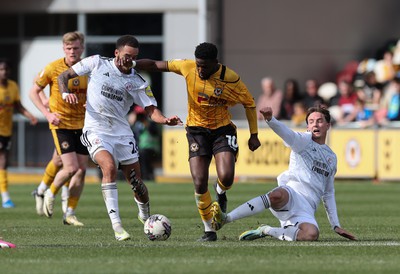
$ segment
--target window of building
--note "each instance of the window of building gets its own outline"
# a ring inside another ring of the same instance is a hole
[[[36,13],[34,14],[25,14],[23,21],[23,29],[25,38],[32,38],[38,36],[62,36],[64,33],[77,30],[77,14],[46,14]]]
[[[0,17],[0,26],[2,26],[0,29],[0,36],[2,39],[9,38],[17,38],[18,36],[18,26],[19,28],[18,21],[18,15],[14,14],[2,14]]]
[[[118,35],[131,34],[136,36],[143,35],[162,35],[162,14],[87,14],[86,19],[87,35]]]

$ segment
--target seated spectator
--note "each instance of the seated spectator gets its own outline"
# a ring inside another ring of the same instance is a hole
[[[353,112],[357,99],[357,95],[358,94],[354,93],[353,88],[351,84],[345,80],[343,80],[339,82],[338,87],[339,96],[337,100],[337,106],[339,107],[340,115],[339,120],[341,120]]]
[[[294,113],[294,104],[302,100],[302,97],[300,91],[298,82],[294,79],[287,79],[284,84],[283,97],[282,103],[280,109],[280,116],[282,120],[291,120],[292,116]]]
[[[364,58],[359,64],[357,70],[357,74],[360,75],[364,75],[374,70],[376,64],[376,60],[372,58]]]
[[[372,111],[379,109],[379,105],[382,97],[382,86],[381,84],[377,82],[375,73],[372,71],[365,74],[363,84],[358,88],[356,93],[357,93],[358,98],[364,102],[365,102],[366,108],[370,109]]]
[[[389,50],[387,50],[383,55],[382,59],[377,61],[374,70],[376,77],[377,82],[383,85],[384,86],[385,85],[394,78],[396,73],[395,68],[393,62],[393,53]]]
[[[380,126],[381,125],[387,125],[389,122],[394,121],[400,121],[400,77],[395,77],[390,83],[388,89],[391,89],[387,91],[392,95],[390,99],[388,100],[388,104],[386,114],[384,118],[379,121]]]
[[[316,80],[314,79],[310,79],[306,81],[306,83],[305,96],[302,101],[306,108],[306,109],[319,105],[325,105],[324,99],[320,96],[318,94],[318,90],[319,86]]]
[[[293,126],[300,126],[305,125],[306,122],[305,121],[307,113],[307,110],[304,105],[303,102],[299,101],[293,104],[294,112],[291,118],[292,127]]]
[[[395,68],[396,74],[397,76],[395,77],[400,77],[400,39],[399,39],[393,49],[393,58],[392,60]]]
[[[374,111],[366,107],[366,103],[362,100],[358,98],[356,101],[355,106],[352,112],[342,119],[337,120],[337,125],[341,126],[345,126],[352,122],[356,122],[355,126],[362,128],[370,127],[374,125],[375,125]]]
[[[277,115],[274,117],[280,118],[280,108],[283,98],[283,94],[281,90],[276,88],[273,79],[269,77],[266,77],[261,80],[262,93],[259,97],[257,101],[257,106],[256,104],[258,118],[259,120],[263,120],[264,119],[263,115],[259,112],[259,110],[267,106],[272,106],[273,111],[274,115]]]

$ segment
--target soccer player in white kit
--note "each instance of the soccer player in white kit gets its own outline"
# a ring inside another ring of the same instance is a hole
[[[260,110],[270,128],[283,139],[285,145],[291,148],[289,169],[278,176],[278,187],[265,194],[252,199],[236,208],[227,214],[222,212],[217,201],[212,204],[213,218],[213,225],[216,230],[220,229],[224,224],[259,213],[267,209],[280,221],[281,227],[274,227],[263,225],[256,229],[243,232],[238,240],[253,240],[267,236],[271,236],[280,240],[293,241],[316,241],[319,236],[319,230],[315,215],[318,205],[322,199],[331,227],[339,235],[352,240],[356,240],[355,236],[340,227],[337,211],[334,190],[334,179],[337,169],[337,159],[335,154],[325,143],[331,120],[329,111],[322,107],[318,106],[309,108],[306,116],[307,132],[302,133],[293,131],[273,117],[272,109],[267,107]]]
[[[112,225],[116,240],[121,241],[130,239],[130,235],[123,228],[119,214],[118,195],[116,177],[118,167],[122,170],[127,182],[131,184],[135,200],[139,209],[138,218],[143,224],[150,214],[149,197],[147,188],[141,179],[138,150],[132,131],[126,117],[132,105],[136,104],[144,108],[151,119],[158,123],[169,125],[182,125],[180,118],[176,116],[166,118],[157,107],[157,103],[149,85],[133,68],[139,52],[139,42],[134,36],[124,35],[118,39],[116,43],[115,58],[109,58],[96,55],[85,58],[60,75],[58,80],[63,99],[72,104],[77,103],[77,96],[67,90],[67,80],[84,74],[89,76],[84,127],[81,141],[86,146],[93,161],[98,164],[103,174],[102,183],[102,192],[105,203]]]

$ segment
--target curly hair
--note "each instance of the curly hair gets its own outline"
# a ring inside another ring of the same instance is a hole
[[[217,59],[218,51],[217,47],[213,44],[211,43],[203,42],[196,47],[195,52],[195,57],[199,59],[206,60],[212,60]]]
[[[137,39],[134,36],[130,35],[123,35],[117,40],[116,44],[116,48],[119,49],[125,46],[129,46],[135,48],[139,48],[139,43]]]

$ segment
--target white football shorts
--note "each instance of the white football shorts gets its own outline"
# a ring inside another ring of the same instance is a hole
[[[284,207],[279,210],[275,210],[270,208],[271,213],[280,220],[281,227],[290,226],[297,226],[302,223],[309,223],[314,224],[319,229],[317,222],[315,218],[315,211],[306,199],[302,195],[298,193],[288,186],[280,186],[288,191],[289,195],[289,201]]]
[[[82,144],[86,146],[88,150],[90,156],[94,163],[96,163],[95,159],[95,155],[100,151],[105,150],[109,152],[114,158],[117,168],[119,164],[123,165],[127,165],[135,163],[139,160],[138,148],[135,140],[133,135],[123,136],[112,136],[101,134],[96,133],[91,131],[85,131],[81,136],[81,140]]]

